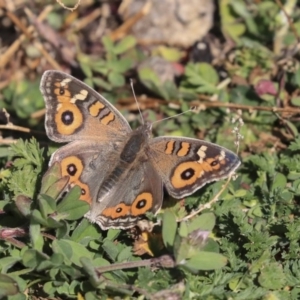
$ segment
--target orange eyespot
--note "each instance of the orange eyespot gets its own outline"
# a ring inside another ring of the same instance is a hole
[[[66,85],[66,87],[62,87],[60,83],[55,83],[55,86],[58,87],[54,89],[54,93],[57,97],[58,102],[63,103],[69,103],[71,98],[71,94]]]
[[[73,183],[77,185],[81,188],[81,195],[79,199],[83,201],[85,201],[89,203],[90,205],[92,202],[92,201],[89,188],[87,185],[79,181],[77,181]]]
[[[81,160],[78,157],[74,156],[71,156],[64,158],[61,162],[62,176],[70,176],[70,182],[74,182],[74,181],[78,180],[78,179],[82,173],[83,169],[83,164]]]
[[[134,216],[138,216],[144,214],[151,209],[153,201],[153,197],[151,193],[144,192],[144,193],[139,194],[134,201],[131,207],[131,214]]]
[[[123,217],[129,214],[130,206],[127,206],[123,203],[121,203],[114,207],[106,208],[107,209],[103,210],[102,215],[109,218],[114,219],[118,218]]]
[[[175,170],[171,179],[171,182],[174,188],[182,188],[186,186],[191,185],[196,182],[196,180],[202,176],[206,170],[205,171],[204,164],[200,164],[196,162],[187,162],[180,164]]]
[[[59,104],[57,112],[55,116],[55,122],[57,126],[57,130],[60,134],[69,135],[74,133],[76,129],[78,129],[83,123],[83,118],[82,114],[78,108],[73,104],[69,103],[65,103],[60,105]]]
[[[225,160],[223,160],[225,159],[221,160],[220,161],[218,156],[214,158],[210,158],[205,161],[211,168],[212,170],[216,170],[220,169],[220,165],[223,164],[225,164]]]

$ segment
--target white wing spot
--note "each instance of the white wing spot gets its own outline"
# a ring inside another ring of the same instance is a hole
[[[86,90],[81,90],[80,93],[74,95],[74,97],[72,97],[71,102],[74,103],[78,100],[82,101],[86,99],[88,94],[88,91]]]
[[[206,154],[207,146],[202,145],[197,152],[198,157],[199,155],[199,160],[197,162],[201,164],[202,162],[203,164],[203,160],[206,156]]]
[[[224,160],[226,156],[225,151],[223,150],[221,150],[220,155],[218,159],[220,161]]]
[[[73,80],[69,78],[65,78],[67,79],[62,80],[60,84],[61,84],[62,88],[63,87],[68,84],[68,83],[72,81]]]

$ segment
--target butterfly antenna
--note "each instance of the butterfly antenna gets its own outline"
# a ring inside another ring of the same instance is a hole
[[[141,118],[142,123],[143,125],[145,124],[143,116],[141,111],[140,106],[136,97],[133,84],[133,80],[131,78],[130,80],[130,84],[133,94],[134,98],[138,108]]]
[[[186,113],[191,111],[194,112],[195,112],[197,108],[196,106],[193,106],[191,107],[187,110],[178,114],[168,117],[164,118],[165,119],[158,120],[153,122],[152,125],[155,123],[161,122],[172,118],[175,118]]]

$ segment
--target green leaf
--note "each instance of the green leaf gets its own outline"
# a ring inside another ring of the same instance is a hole
[[[84,83],[88,85],[89,87],[94,88],[94,85],[93,78],[85,78],[84,81]]]
[[[224,1],[220,3],[220,5],[219,10],[220,8],[221,24],[222,30],[228,34],[233,40],[237,41],[240,36],[245,32],[246,28],[245,24],[241,23],[238,23],[236,19],[235,20],[236,15],[233,15],[231,5],[228,5],[232,2],[228,1]]]
[[[120,262],[127,261],[132,258],[132,248],[130,247],[126,247],[118,254],[117,261]]]
[[[213,238],[208,238],[206,241],[205,245],[203,245],[202,249],[201,247],[201,251],[208,252],[212,252],[219,253],[220,248],[218,242],[212,239]]]
[[[31,216],[34,221],[46,227],[47,227],[48,224],[46,219],[44,218],[39,210],[35,209],[32,212]]]
[[[70,240],[62,239],[60,240],[55,240],[53,243],[53,249],[55,253],[61,254],[63,255],[65,260],[64,260],[66,264],[68,264],[72,263],[78,266],[82,266],[81,265],[80,259],[84,257],[88,258],[93,259],[94,254],[89,251],[86,247],[82,245],[72,241]]]
[[[103,249],[112,260],[114,261],[116,260],[118,255],[120,251],[116,246],[115,243],[107,239],[106,238],[102,246]]]
[[[56,266],[60,266],[63,262],[64,258],[62,254],[58,253],[54,253],[51,257],[50,259],[52,264]]]
[[[37,179],[40,174],[42,168],[43,160],[43,151],[39,149],[38,143],[33,137],[29,142],[21,140],[11,146],[11,155],[16,157],[13,164],[13,172],[11,172],[10,177],[8,184],[8,189],[16,195],[22,195],[31,199],[33,199],[36,192],[37,186]]]
[[[160,84],[159,78],[155,72],[151,69],[147,67],[143,67],[138,70],[138,72],[140,79],[144,82],[148,82],[154,85],[155,86],[159,86]]]
[[[274,189],[279,189],[281,190],[285,188],[286,187],[287,181],[286,176],[285,176],[281,173],[277,173],[274,178],[272,186],[272,191],[276,190]]]
[[[52,214],[55,212],[56,208],[56,203],[54,199],[46,195],[41,195],[38,200],[39,204],[40,212],[41,212],[43,217],[46,218],[51,214]]]
[[[20,258],[18,257],[14,257],[8,256],[10,257],[4,257],[0,259],[0,265],[1,273],[7,273],[8,269],[9,269],[15,265],[16,263],[20,261]],[[0,293],[1,296],[1,291]],[[1,279],[0,281],[1,283]],[[0,289],[1,290],[1,287]]]
[[[271,254],[269,249],[266,249],[261,255],[261,256],[256,259],[255,262],[252,263],[249,269],[250,273],[252,274],[256,273],[260,271],[260,269],[264,268],[264,264],[265,265],[269,263],[269,258]]]
[[[96,226],[90,223],[87,219],[83,219],[75,229],[73,232],[71,237],[72,241],[82,243],[80,244],[86,245],[92,240],[100,240],[101,236],[101,233],[98,232]]]
[[[166,210],[164,213],[163,218],[162,235],[164,243],[167,249],[169,249],[173,246],[176,234],[177,228],[176,216],[175,215],[171,210]]]
[[[180,225],[179,230],[178,232],[181,237],[187,237],[189,232],[188,229],[188,227],[187,222],[181,222]]]
[[[285,123],[289,128],[290,129],[294,136],[295,137],[299,136],[299,133],[297,127],[291,122],[287,120],[285,120]]]
[[[199,63],[197,64],[188,64],[185,70],[185,75],[187,78],[187,82],[198,87],[197,90],[202,92],[214,93],[218,92],[216,87],[219,81],[218,75],[214,68],[210,65],[206,63]]]
[[[80,260],[81,263],[83,267],[85,272],[88,274],[90,281],[90,282],[95,288],[102,282],[98,279],[100,278],[98,275],[98,274],[95,269],[95,265],[93,261],[90,259],[86,257],[82,257]]]
[[[300,106],[300,97],[294,97],[291,99],[291,103],[295,106]]]
[[[69,181],[69,177],[68,176],[62,177],[61,174],[61,167],[59,163],[55,162],[47,171],[43,177],[42,180],[42,184],[40,192],[40,194],[45,194],[49,196],[54,199],[57,199],[58,197],[62,192],[65,188]]]
[[[37,181],[37,175],[35,171],[36,170],[33,170],[31,166],[28,165],[21,169],[23,170],[18,170],[13,172],[9,182],[8,185],[9,190],[13,192],[15,196],[16,195],[20,195],[20,194],[30,199],[34,198],[36,181]]]
[[[41,271],[50,270],[53,268],[53,265],[51,261],[49,260],[45,260],[39,264],[36,268],[36,271],[41,272]]]
[[[88,64],[82,63],[84,62],[80,62],[80,66],[82,70],[87,78],[91,78],[93,75],[91,66]]]
[[[192,219],[192,220],[188,225],[188,233],[190,233],[195,230],[199,229],[208,231],[212,231],[215,225],[215,217],[213,213],[203,213],[203,214]]]
[[[151,69],[147,67],[142,67],[138,69],[138,74],[140,79],[145,86],[151,90],[162,96],[163,98],[168,100],[169,99],[169,95],[168,94],[163,88],[159,78],[157,74]]]
[[[293,75],[292,78],[292,84],[296,86],[300,85],[300,70],[299,67]],[[293,101],[293,99],[290,100]]]
[[[110,70],[112,65],[118,63],[118,60],[114,61],[96,60],[98,61],[94,62],[92,66],[93,70],[94,71],[99,73],[105,76],[109,73]],[[92,77],[93,76],[89,77],[92,78]]]
[[[125,80],[124,76],[116,72],[112,71],[108,74],[108,80],[111,85],[115,87],[120,87],[124,85],[125,84]]]
[[[177,62],[182,58],[183,54],[183,53],[176,48],[172,48],[164,46],[158,46],[155,50],[153,54],[154,56],[156,53],[156,52],[166,60],[172,62]]]
[[[133,63],[133,62],[131,59],[127,58],[124,58],[114,61],[107,62],[106,66],[112,71],[116,73],[123,73],[127,71],[132,67]]]
[[[15,202],[18,209],[24,217],[29,217],[31,213],[31,210],[32,200],[27,197],[22,195],[18,195]]]
[[[43,287],[43,291],[48,295],[54,295],[56,291],[56,289],[53,285],[53,284],[52,280],[51,282],[48,282],[44,283]]]
[[[15,280],[9,276],[4,274],[0,274],[0,298],[7,296],[15,295],[19,292],[19,288]]]
[[[196,254],[186,261],[182,263],[184,266],[189,268],[193,270],[213,270],[223,268],[227,263],[227,258],[222,255],[218,253],[208,252],[201,251]]]
[[[40,231],[40,224],[34,223],[36,222],[31,222],[29,229],[30,236],[33,246],[34,249],[40,251],[42,251],[44,244],[44,240],[42,235]]]
[[[71,258],[73,254],[72,246],[67,242],[64,241],[66,240],[54,240],[52,244],[53,252],[56,254],[62,255],[64,258],[64,264],[66,265],[70,265],[71,263]]]
[[[118,43],[117,43],[113,49],[114,54],[118,55],[124,53],[135,46],[136,44],[136,40],[133,36],[129,35],[124,38]]]
[[[288,148],[289,149],[293,151],[295,151],[300,150],[300,138],[298,137],[293,141],[291,142]]]
[[[34,209],[31,214],[32,220],[33,220],[37,223],[42,225],[46,227],[53,228],[58,228],[62,226],[62,224],[50,217],[46,218],[43,217],[39,210],[35,209]]]
[[[25,266],[31,268],[35,268],[41,263],[45,260],[48,260],[49,258],[48,256],[41,252],[36,250],[30,249],[29,249],[25,251],[22,257],[22,261],[24,265]]]
[[[114,50],[114,46],[113,42],[108,36],[104,36],[102,39],[103,46],[104,46],[106,51],[109,52],[113,52]]]
[[[79,200],[80,194],[81,196],[81,191],[80,187],[76,186],[75,185],[68,193],[64,198],[58,205],[57,208],[57,213],[62,214],[64,219],[69,220],[76,220],[82,217],[83,217],[84,214],[88,212],[89,208],[89,204],[85,201]]]
[[[15,144],[12,144],[11,147],[12,155],[13,155],[24,158],[26,160],[15,160],[14,165],[20,167],[24,166],[27,164],[31,164],[37,167],[41,170],[41,168],[43,161],[43,150],[40,150],[37,142],[35,138],[31,138],[30,141],[24,140],[26,141],[20,140]]]
[[[280,289],[284,287],[286,283],[286,278],[281,265],[277,263],[271,263],[269,264],[264,266],[264,267],[261,271],[261,273],[258,278],[259,284],[263,287],[267,288],[268,289],[275,290]]]
[[[93,79],[93,81],[96,85],[101,87],[108,91],[111,91],[113,89],[112,85],[107,82],[104,80],[98,77],[93,77],[92,81]]]
[[[85,294],[85,296],[84,300],[99,300],[99,296],[95,293],[97,292],[89,292]]]
[[[106,239],[111,240],[109,241],[113,241],[120,235],[121,231],[120,229],[109,229],[107,233],[107,235]]]

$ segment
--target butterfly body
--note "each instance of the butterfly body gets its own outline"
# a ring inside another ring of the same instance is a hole
[[[163,185],[169,194],[176,198],[181,198],[191,194],[206,184],[229,176],[240,164],[239,158],[232,152],[220,146],[201,140],[183,137],[164,137],[151,138],[152,124],[146,123],[133,131],[126,120],[117,109],[98,93],[74,77],[58,71],[45,71],[41,81],[41,88],[46,104],[46,117],[45,124],[47,135],[56,142],[70,142],[64,146],[58,149],[52,156],[49,164],[59,163],[61,167],[61,176],[69,176],[68,188],[78,184],[82,191],[80,199],[89,203],[91,208],[86,216],[90,221],[98,224],[102,229],[115,228],[128,228],[134,226],[143,215],[148,212],[156,213],[160,209],[163,199]]]

